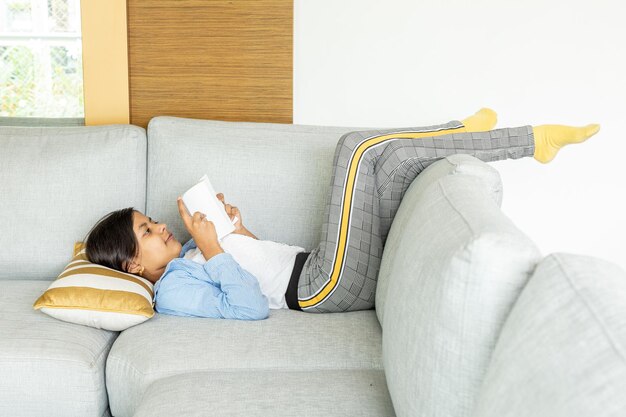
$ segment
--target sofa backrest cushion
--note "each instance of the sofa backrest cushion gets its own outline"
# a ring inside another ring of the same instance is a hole
[[[518,229],[501,211],[483,177],[469,173],[443,176],[422,190],[417,180],[409,187],[397,213],[384,251],[394,254],[389,266],[383,316],[383,361],[389,390],[397,416],[440,415],[462,417],[470,415],[500,330],[513,304],[541,256],[533,242]]]
[[[179,241],[183,242],[190,237],[183,224],[178,213],[176,198],[197,182],[203,174],[207,174],[216,192],[223,192],[226,201],[240,208],[244,224],[259,238],[300,246],[310,250],[319,244],[324,212],[331,180],[333,157],[336,144],[343,134],[356,129],[344,127],[322,127],[263,123],[227,122],[168,117],[162,116],[151,120],[148,127],[148,164],[147,211],[149,216],[167,224]]]
[[[0,279],[55,279],[70,259],[74,242],[82,240],[95,222],[110,211],[132,206],[141,211],[145,210],[146,146],[145,130],[131,125],[111,125],[94,127],[36,128],[23,127],[19,128],[0,127],[0,217],[2,221],[0,236]]]
[[[626,414],[626,397],[624,390],[626,383],[626,272],[610,262],[589,256],[555,253],[542,260],[519,298],[504,326],[487,373],[474,415],[478,417],[502,417],[541,416],[560,417],[581,416],[598,417],[621,416]]]
[[[412,208],[426,189],[444,177],[451,175],[458,175],[471,176],[480,182],[493,201],[500,207],[502,202],[502,182],[499,172],[488,164],[470,155],[464,154],[455,154],[438,160],[430,165],[416,177],[411,185],[411,193],[406,193],[403,199],[405,208],[400,207],[394,219],[385,244],[390,250],[384,250],[377,281],[375,306],[379,322],[383,323],[384,310],[391,273],[397,256],[403,252],[397,250],[398,240],[402,238],[406,223],[412,218],[411,213]]]

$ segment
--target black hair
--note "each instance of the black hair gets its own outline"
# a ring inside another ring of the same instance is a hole
[[[88,233],[85,244],[86,254],[89,261],[98,264],[121,271],[126,272],[132,260],[138,252],[138,243],[133,228],[133,212],[135,211],[133,207],[129,207],[111,212],[100,219],[92,228]]]

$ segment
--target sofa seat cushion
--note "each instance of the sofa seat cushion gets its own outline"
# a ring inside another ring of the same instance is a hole
[[[32,308],[33,301],[48,287],[50,281],[16,280],[0,280],[0,415],[16,417],[23,416],[102,416],[107,409],[107,395],[105,385],[105,364],[108,353],[117,333],[69,323],[54,319]]]
[[[322,370],[313,373],[306,371],[251,370],[236,372],[221,371],[215,372],[202,372],[179,375],[161,379],[150,385],[142,399],[134,417],[167,417],[174,416],[199,417],[210,415],[214,417],[231,416],[265,417],[263,416],[288,417],[307,415],[326,416],[350,416],[393,417],[395,413],[388,393],[383,370]]]
[[[590,256],[556,253],[542,260],[518,300],[504,326],[489,367],[474,416],[479,417],[519,417],[523,416],[580,417],[626,416],[625,384],[626,380],[626,272],[610,262]]]
[[[157,314],[150,320],[122,332],[111,350],[107,362],[107,385],[112,414],[118,417],[130,417],[148,385],[164,377],[198,371],[213,372],[260,370],[280,370],[316,372],[322,370],[382,370],[381,329],[373,310],[336,314],[313,314],[289,310],[271,310],[269,319],[258,321],[242,321],[202,318],[191,318]]]

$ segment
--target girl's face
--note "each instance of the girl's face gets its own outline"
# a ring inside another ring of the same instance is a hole
[[[161,277],[168,263],[173,259],[179,256],[182,246],[168,229],[166,224],[157,222],[137,211],[133,211],[133,230],[136,236],[138,244],[138,254],[133,260],[130,265],[129,272],[137,274],[143,269],[142,276],[154,283]]]

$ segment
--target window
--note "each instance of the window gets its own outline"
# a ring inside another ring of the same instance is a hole
[[[83,92],[82,49],[80,23],[80,0],[0,0],[0,118],[66,118],[75,119],[84,117]]]

